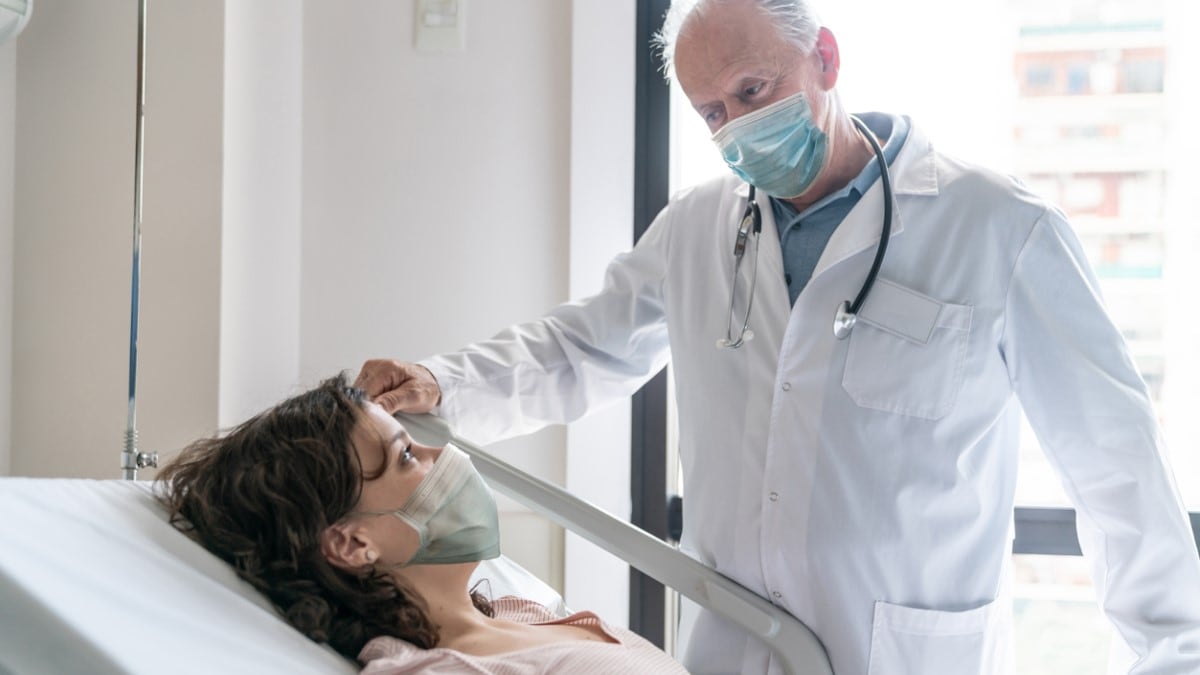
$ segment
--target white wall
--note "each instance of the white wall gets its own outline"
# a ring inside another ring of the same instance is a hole
[[[570,297],[585,297],[601,289],[605,267],[612,257],[632,246],[635,97],[636,79],[635,65],[636,3],[607,0],[575,0],[572,21],[570,207]],[[624,403],[592,414],[569,426],[566,489],[625,520],[631,512],[630,483],[630,406]],[[626,625],[628,617],[629,566],[576,534],[566,534],[564,595],[570,606],[591,609],[610,622]]]
[[[9,475],[11,459],[11,398],[12,388],[11,367],[12,347],[13,251],[15,106],[16,42],[12,40],[0,47],[0,476]]]
[[[300,354],[302,103],[302,55],[303,5],[292,0],[262,0],[227,3],[225,20],[223,205],[221,258],[219,426],[226,429],[297,391]]]
[[[304,177],[300,376],[307,384],[373,357],[415,359],[484,338],[518,320],[532,319],[568,297],[568,170],[571,94],[570,58],[571,4],[560,0],[475,1],[467,4],[466,48],[461,52],[427,53],[413,49],[414,3],[377,0],[348,3],[307,2],[304,9]],[[504,551],[555,585],[561,585],[561,531],[507,500],[501,500]],[[553,429],[491,448],[500,456],[557,483],[563,481],[565,432]]]
[[[13,347],[12,472],[16,475],[117,477],[126,416],[133,193],[137,3],[100,3],[41,0],[18,42],[16,102]],[[149,16],[142,289],[138,406],[142,449],[164,451],[212,430],[216,418],[220,208],[222,3],[152,2]]]
[[[352,370],[369,357],[417,358],[463,345],[594,288],[609,257],[629,244],[632,167],[632,3],[577,0],[578,18],[563,0],[469,2],[465,51],[427,54],[413,49],[413,3],[379,0],[350,3],[199,3],[159,0],[150,4],[138,423],[142,448],[170,455],[187,441],[232,423],[340,369]],[[21,42],[15,89],[14,151],[0,154],[17,166],[14,256],[12,472],[19,475],[116,477],[125,419],[132,204],[136,5],[41,0]],[[567,478],[564,428],[493,447],[498,454],[551,481],[569,483],[622,517],[628,514],[627,418],[622,407],[573,429],[574,479]],[[563,582],[563,533],[542,518],[502,499],[505,552],[561,589]],[[578,607],[617,603],[605,616],[624,621],[624,594],[611,590],[627,582],[623,565],[611,580],[584,562],[574,574]],[[600,470],[612,475],[607,489],[582,479]]]

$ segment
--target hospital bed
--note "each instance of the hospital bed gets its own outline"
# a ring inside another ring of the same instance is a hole
[[[230,567],[169,525],[148,481],[0,478],[0,675],[188,673],[259,673],[332,674],[357,672],[357,666],[329,648],[315,644],[287,625],[266,599],[241,580]],[[650,535],[552,486],[511,467],[456,437],[453,441],[469,453],[490,485],[614,553],[652,577],[739,624],[771,646],[789,673],[831,673],[822,646],[804,625],[771,604]],[[486,579],[491,596],[516,595],[534,599],[559,614],[567,613],[560,596],[549,586],[505,557],[482,563],[475,576]],[[413,435],[450,434],[433,423],[407,420]]]

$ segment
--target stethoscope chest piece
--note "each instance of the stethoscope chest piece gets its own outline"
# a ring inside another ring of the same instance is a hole
[[[857,320],[857,314],[850,312],[850,301],[844,301],[839,305],[835,315],[833,326],[833,332],[836,338],[840,339],[844,339],[849,336]]]

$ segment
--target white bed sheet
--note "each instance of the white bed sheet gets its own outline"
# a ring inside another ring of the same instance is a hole
[[[88,673],[96,675],[158,673],[357,673],[357,666],[327,647],[319,646],[288,626],[266,599],[239,578],[229,566],[171,527],[151,493],[150,483],[112,480],[0,478],[0,673],[7,675]],[[554,589],[504,557],[483,563],[474,576],[488,578],[492,597],[512,594],[534,599],[558,612],[566,611]]]

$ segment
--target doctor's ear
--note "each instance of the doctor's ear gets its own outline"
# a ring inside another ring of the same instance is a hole
[[[339,522],[327,527],[320,537],[321,552],[327,561],[334,566],[349,571],[355,571],[374,564],[379,558],[379,552],[364,529],[352,523]]]
[[[824,90],[829,90],[835,86],[840,68],[840,54],[836,39],[829,29],[822,27],[819,31],[815,50],[821,65],[820,81]]]

